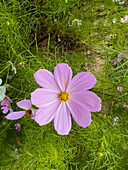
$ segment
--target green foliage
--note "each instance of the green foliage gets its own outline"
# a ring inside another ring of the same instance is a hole
[[[92,122],[90,126],[86,128],[78,126],[72,119],[72,128],[68,136],[59,136],[54,128],[53,122],[41,127],[33,120],[25,116],[18,120],[10,121],[6,119],[0,119],[0,170],[20,169],[25,170],[29,169],[48,170],[59,169],[63,170],[67,169],[76,170],[112,169],[117,170],[127,169],[128,165],[127,156],[128,146],[127,139],[128,135],[127,126],[128,124],[127,117],[128,108],[124,108],[123,104],[128,102],[128,54],[119,62],[115,66],[111,61],[123,54],[122,52],[127,50],[128,40],[127,27],[128,29],[128,22],[121,24],[121,20],[128,12],[128,8],[110,0],[81,0],[43,0],[2,0],[0,4],[0,50],[1,54],[0,61],[0,77],[3,81],[3,85],[9,84],[6,94],[13,100],[12,107],[13,111],[20,111],[15,102],[25,99],[30,99],[31,93],[40,86],[36,82],[33,76],[38,69],[47,69],[52,72],[57,63],[67,63],[73,69],[73,76],[82,71],[89,71],[95,75],[97,79],[97,83],[92,90],[102,99],[102,110],[96,113],[92,113]],[[75,19],[82,20],[82,25],[73,24],[71,27],[67,24]],[[14,124],[18,122],[21,126],[21,131],[19,132],[14,129]],[[13,73],[11,65],[8,61],[11,61],[17,69],[17,74]],[[114,125],[114,117],[119,117],[118,125]],[[123,88],[122,92],[117,91],[118,86]],[[13,79],[8,79],[8,75],[13,75]],[[116,22],[112,23],[114,18],[116,18]],[[15,154],[15,148],[19,149]],[[3,116],[2,110],[0,116]]]

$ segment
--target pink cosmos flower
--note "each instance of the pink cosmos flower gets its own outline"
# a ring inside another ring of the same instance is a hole
[[[17,123],[14,125],[16,130],[20,131],[21,130],[20,125],[21,124]]]
[[[11,120],[18,119],[25,115],[30,116],[31,116],[31,117],[33,120],[36,112],[36,110],[31,110],[31,101],[29,100],[23,99],[25,100],[22,100],[18,102],[17,101],[17,106],[21,108],[27,110],[25,111],[12,112],[5,117],[6,118]]]
[[[71,26],[72,26],[73,22],[68,22],[68,25]]]
[[[10,105],[5,105],[7,106],[1,107],[1,110],[4,110],[2,111],[5,115],[9,110],[11,114],[12,111],[13,113],[13,111]]]
[[[128,108],[128,106],[125,102],[123,105],[123,107],[124,107]]]
[[[117,87],[117,90],[121,92],[122,92],[122,87]]]
[[[8,96],[5,96],[1,103],[1,107],[2,106],[8,105],[13,102],[12,101]]]
[[[114,119],[115,123],[117,121],[119,121],[119,119],[120,118],[116,117]]]
[[[78,73],[72,80],[72,71],[70,67],[66,64],[62,63],[56,66],[54,70],[54,76],[52,73],[45,69],[40,69],[34,74],[34,78],[35,78],[37,83],[44,88],[39,88],[35,90],[35,91],[31,93],[31,100],[33,104],[40,108],[37,110],[34,120],[41,126],[47,124],[53,120],[54,118],[54,127],[58,134],[63,135],[67,135],[69,132],[71,128],[71,115],[78,125],[84,127],[84,128],[90,125],[91,121],[91,115],[90,111],[95,112],[101,110],[101,100],[96,94],[92,92],[87,90],[92,88],[95,84],[96,83],[96,79],[94,75],[93,75],[89,72],[84,72]]]
[[[122,54],[118,57],[112,60],[111,63],[115,63],[113,64],[116,65],[118,61],[119,62],[123,59],[121,58],[125,58],[127,51],[128,50],[121,52],[125,54]]]

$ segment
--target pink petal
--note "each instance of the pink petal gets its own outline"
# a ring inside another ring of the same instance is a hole
[[[37,110],[31,110],[32,112],[31,119],[35,119],[34,118],[36,114]]]
[[[54,101],[59,99],[59,94],[58,94],[55,92],[50,91],[47,89],[41,88],[36,89],[34,92],[31,93],[31,100],[34,105],[38,107],[43,107],[49,105],[54,102]]]
[[[66,103],[73,117],[73,118],[79,126],[86,127],[90,125],[91,121],[91,114],[89,110],[82,104],[74,100],[71,99],[66,102]]]
[[[70,94],[70,98],[76,101],[77,101],[82,104],[86,106],[87,109],[88,107],[88,110],[93,112],[100,111],[101,109],[101,104],[100,106],[101,100],[95,93],[94,93],[90,91],[83,91],[85,92],[77,91],[79,92],[74,92]]]
[[[10,112],[14,112],[13,111],[10,107]]]
[[[5,118],[12,120],[18,119],[22,117],[22,115],[23,117],[26,112],[27,111],[25,111],[21,111],[17,112],[12,112],[8,114]]]
[[[35,121],[41,126],[47,124],[52,121],[57,110],[60,103],[60,101],[58,100],[48,106],[41,108],[38,109],[34,118]]]
[[[29,100],[23,99],[25,100],[22,100],[18,102],[17,103],[18,107],[23,108],[21,109],[29,110],[31,107],[31,101]]]
[[[96,79],[94,75],[89,72],[83,72],[79,73],[75,76],[74,77],[72,80],[70,85],[68,89],[67,90],[68,94],[69,93],[75,92],[81,90],[85,90],[83,91],[90,89],[95,85],[96,81]]]
[[[72,70],[71,69],[67,64],[61,63],[62,64],[57,64],[57,65],[54,70],[54,75],[57,82],[61,90],[62,91],[66,91],[66,89],[70,82],[72,77]]]
[[[4,114],[8,112],[8,108],[6,107],[2,107],[0,108],[4,110],[2,111]]]
[[[34,74],[34,78],[35,78],[37,83],[42,87],[49,89],[56,92],[60,93],[60,90],[58,86],[52,73],[45,69],[40,69]]]
[[[65,102],[61,102],[61,103],[58,108],[56,114],[55,113],[54,124],[55,130],[56,130],[58,134],[63,135],[68,135],[69,132],[71,128],[71,117],[69,111],[69,110],[66,105]]]

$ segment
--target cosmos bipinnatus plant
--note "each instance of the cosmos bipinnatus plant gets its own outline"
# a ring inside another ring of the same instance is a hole
[[[54,70],[54,75],[46,69],[40,69],[34,74],[34,78],[35,78],[37,83],[42,87],[37,89],[31,93],[31,100],[23,100],[16,103],[21,108],[27,111],[12,112],[5,117],[8,119],[18,119],[23,116],[29,114],[40,126],[50,123],[54,118],[54,127],[58,134],[63,135],[67,135],[71,128],[71,115],[78,125],[85,128],[90,125],[91,121],[91,112],[101,111],[101,100],[96,94],[92,92],[87,90],[91,89],[96,83],[96,79],[94,75],[89,72],[81,72],[72,78],[72,70],[67,64],[61,63],[56,66]],[[38,110],[31,110],[31,101],[33,105],[39,108]]]

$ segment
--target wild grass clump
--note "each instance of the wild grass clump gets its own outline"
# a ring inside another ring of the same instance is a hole
[[[0,154],[0,170],[19,169],[40,169],[48,170],[57,169],[81,169],[79,170],[102,169],[104,170],[109,169],[127,169],[128,164],[127,157],[128,146],[127,139],[128,135],[127,126],[128,124],[127,117],[128,108],[126,107],[128,100],[127,94],[128,92],[128,53],[122,52],[128,50],[127,32],[128,22],[122,24],[121,19],[128,14],[128,7],[110,0],[106,1],[90,1],[52,0],[46,1],[38,0],[34,1],[30,0],[2,0],[0,4],[0,49],[1,53],[0,62],[0,77],[3,81],[2,85],[6,85],[6,95],[10,97],[13,102],[11,105],[13,111],[20,111],[20,108],[15,104],[19,101],[25,99],[31,99],[31,92],[40,87],[36,82],[33,76],[38,69],[47,69],[53,73],[55,66],[59,63],[66,63],[73,69],[73,76],[82,71],[89,71],[96,76],[97,82],[92,91],[96,93],[102,100],[102,107],[101,112],[92,112],[92,122],[89,127],[85,128],[78,126],[72,118],[72,128],[69,134],[65,136],[58,135],[54,128],[53,121],[46,125],[40,126],[33,120],[29,117],[25,116],[17,120],[7,120],[0,109]],[[68,22],[72,22],[75,19],[81,20],[82,26],[74,22],[70,27]],[[17,131],[14,126],[15,123],[19,123],[21,127],[21,131]],[[121,59],[114,64],[115,58],[125,55]],[[15,74],[9,61],[11,61],[16,69],[16,74]],[[122,87],[121,91],[117,90],[118,87]],[[117,116],[119,121],[114,121]],[[11,75],[11,80],[7,77]]]

